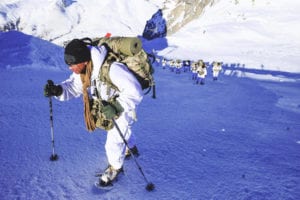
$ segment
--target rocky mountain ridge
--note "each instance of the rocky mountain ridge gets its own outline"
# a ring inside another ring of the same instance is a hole
[[[95,12],[95,10],[90,10],[91,7],[81,1],[57,0],[40,3],[34,0],[30,3],[26,3],[16,0],[5,0],[0,6],[0,31],[16,30],[51,41],[59,40],[74,31],[83,32],[82,28],[78,26],[87,22],[85,21],[96,17],[105,18],[98,14],[91,14],[86,12]],[[121,5],[118,1],[117,8],[111,6],[117,2],[107,1],[91,1],[89,5],[94,4],[94,7],[99,7],[99,11],[104,8],[108,14],[112,15],[117,12],[122,12],[120,16],[124,15],[124,12],[130,12],[134,9],[140,9],[140,6],[151,6],[152,15],[146,16],[138,15],[138,19],[145,28],[143,34],[147,39],[152,39],[158,37],[162,37],[176,33],[182,27],[199,17],[207,6],[212,6],[217,0],[178,0],[174,1],[166,0],[161,3],[148,1],[144,1],[138,5],[132,5],[137,2],[132,1],[127,4]],[[131,16],[126,14],[126,20],[122,19],[114,23],[120,23],[120,31],[126,35],[131,31],[133,35],[141,35],[134,20]],[[104,29],[103,22],[99,22],[99,28],[95,28],[87,25],[83,26],[87,32],[94,32],[94,29]],[[37,3],[36,7],[37,11],[33,13],[24,12],[31,8],[33,3]],[[37,13],[46,21],[43,23],[39,22],[35,22]],[[51,23],[57,23],[57,26],[51,27]],[[126,10],[128,5],[133,7]],[[38,9],[43,5],[44,9]],[[98,24],[94,22],[95,26]],[[106,15],[105,17],[110,17]]]

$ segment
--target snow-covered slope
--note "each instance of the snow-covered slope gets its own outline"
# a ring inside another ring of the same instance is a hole
[[[0,54],[10,59],[0,58],[0,77],[1,81],[0,114],[0,200],[58,200],[131,199],[188,200],[193,199],[274,200],[280,199],[297,200],[300,195],[299,185],[300,165],[300,111],[299,74],[270,72],[272,76],[279,79],[270,79],[266,75],[262,81],[240,77],[233,68],[224,70],[217,81],[212,81],[211,67],[205,85],[195,85],[189,72],[178,74],[172,73],[168,68],[164,69],[158,64],[154,64],[157,89],[157,99],[153,99],[147,94],[138,110],[138,121],[133,127],[141,154],[138,160],[148,179],[155,184],[156,188],[153,192],[147,192],[145,188],[146,184],[133,160],[126,161],[124,165],[125,173],[115,185],[114,189],[108,192],[102,192],[95,189],[93,185],[97,178],[94,174],[104,169],[107,164],[104,147],[106,136],[104,131],[98,130],[91,134],[86,131],[83,120],[83,107],[81,98],[66,102],[53,101],[55,151],[60,158],[54,163],[48,159],[52,153],[49,117],[49,99],[43,96],[43,87],[48,79],[52,79],[56,84],[65,79],[71,74],[63,62],[62,48],[43,40],[16,32],[0,33]],[[259,76],[263,71],[251,71]],[[56,58],[58,67],[51,58]]]
[[[138,120],[133,129],[136,134],[141,155],[138,159],[148,179],[156,185],[156,190],[150,193],[145,190],[146,183],[132,160],[124,162],[125,176],[121,177],[113,190],[109,192],[101,192],[92,187],[97,178],[93,175],[107,166],[104,150],[105,132],[100,130],[90,135],[85,129],[83,121],[83,107],[81,99],[65,102],[53,101],[55,145],[55,149],[60,159],[56,162],[50,162],[48,157],[52,154],[49,118],[49,101],[43,95],[43,86],[49,78],[58,83],[67,78],[70,74],[63,60],[63,49],[60,45],[64,41],[75,37],[92,36],[109,32],[115,35],[141,35],[146,21],[157,9],[160,1],[121,1],[112,0],[92,1],[69,1],[5,0],[0,2],[0,24],[7,23],[8,18],[16,20],[13,24],[27,31],[28,35],[18,32],[0,32],[0,77],[1,81],[0,112],[0,199],[9,200],[72,199],[76,200],[113,199],[226,199],[243,200],[247,199],[264,200],[284,199],[295,200],[299,198],[300,138],[299,49],[299,22],[298,1],[241,1],[237,4],[233,1],[228,0],[221,1],[213,7],[208,7],[200,18],[188,24],[173,36],[149,41],[143,40],[144,47],[149,51],[156,50],[159,55],[169,58],[192,59],[203,59],[208,62],[219,60],[227,64],[217,81],[212,81],[210,65],[205,85],[195,85],[189,72],[178,74],[171,73],[168,68],[164,70],[157,62],[154,66],[157,89],[157,99],[151,99],[150,95],[145,97],[138,111]],[[29,35],[43,36],[44,40]],[[100,1],[102,6],[95,7]]]
[[[49,43],[48,45],[44,45],[47,41],[27,35],[22,34],[16,31],[9,32],[0,34],[0,45],[1,49],[0,64],[0,69],[16,69],[20,68],[31,69],[40,69],[45,68],[49,69],[49,65],[51,66],[51,70],[61,71],[62,70],[66,70],[66,68],[62,58],[63,53],[63,49],[55,44]]]

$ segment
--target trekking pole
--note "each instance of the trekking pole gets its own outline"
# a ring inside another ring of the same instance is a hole
[[[155,84],[151,87],[153,87],[152,90],[153,88],[153,93],[152,98],[155,99],[156,99],[156,89]]]
[[[124,137],[119,127],[114,118],[112,118],[113,123],[115,126],[118,132],[124,143],[128,149],[136,164],[139,170],[144,178],[145,182],[147,183],[146,187],[145,187],[147,191],[152,191],[155,187],[155,185],[147,180],[147,179],[141,167],[138,162],[133,153],[130,149],[128,143]]]
[[[52,104],[52,99],[50,95],[49,99],[50,115],[50,121],[51,135],[52,151],[52,155],[51,153],[50,159],[51,161],[55,161],[58,160],[58,156],[56,153],[55,155],[54,139],[53,121],[53,117]]]

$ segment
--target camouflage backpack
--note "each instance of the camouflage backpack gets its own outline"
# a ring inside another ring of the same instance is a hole
[[[112,88],[118,91],[118,88],[114,85],[110,79],[109,74],[110,67],[112,63],[116,61],[125,64],[139,82],[143,90],[147,90],[145,94],[149,93],[152,88],[153,92],[152,98],[156,98],[155,93],[155,85],[153,75],[154,71],[152,67],[149,55],[146,53],[142,47],[142,44],[139,38],[135,37],[112,37],[110,38],[104,37],[100,38],[93,39],[93,44],[99,45],[105,45],[108,50],[108,54],[101,68],[100,73],[100,80],[104,82],[110,87],[107,88]]]

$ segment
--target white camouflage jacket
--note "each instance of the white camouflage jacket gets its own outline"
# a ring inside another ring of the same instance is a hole
[[[98,47],[90,47],[91,54],[91,58],[93,63],[93,68],[91,80],[91,84],[96,82],[96,85],[92,84],[91,88],[89,88],[89,93],[94,99],[96,94],[93,94],[94,88],[95,86],[102,100],[107,100],[114,95],[118,95],[117,99],[124,109],[125,112],[134,111],[137,105],[141,102],[143,97],[143,93],[140,84],[131,72],[127,68],[124,64],[116,62],[112,63],[110,69],[109,76],[112,82],[120,91],[111,90],[110,94],[107,95],[107,85],[99,80],[99,72],[102,65],[106,56],[107,52],[106,48],[103,46]],[[79,74],[72,73],[68,79],[64,81],[60,84],[63,89],[63,94],[55,98],[61,101],[64,101],[79,97],[83,94],[82,83],[81,79]]]

